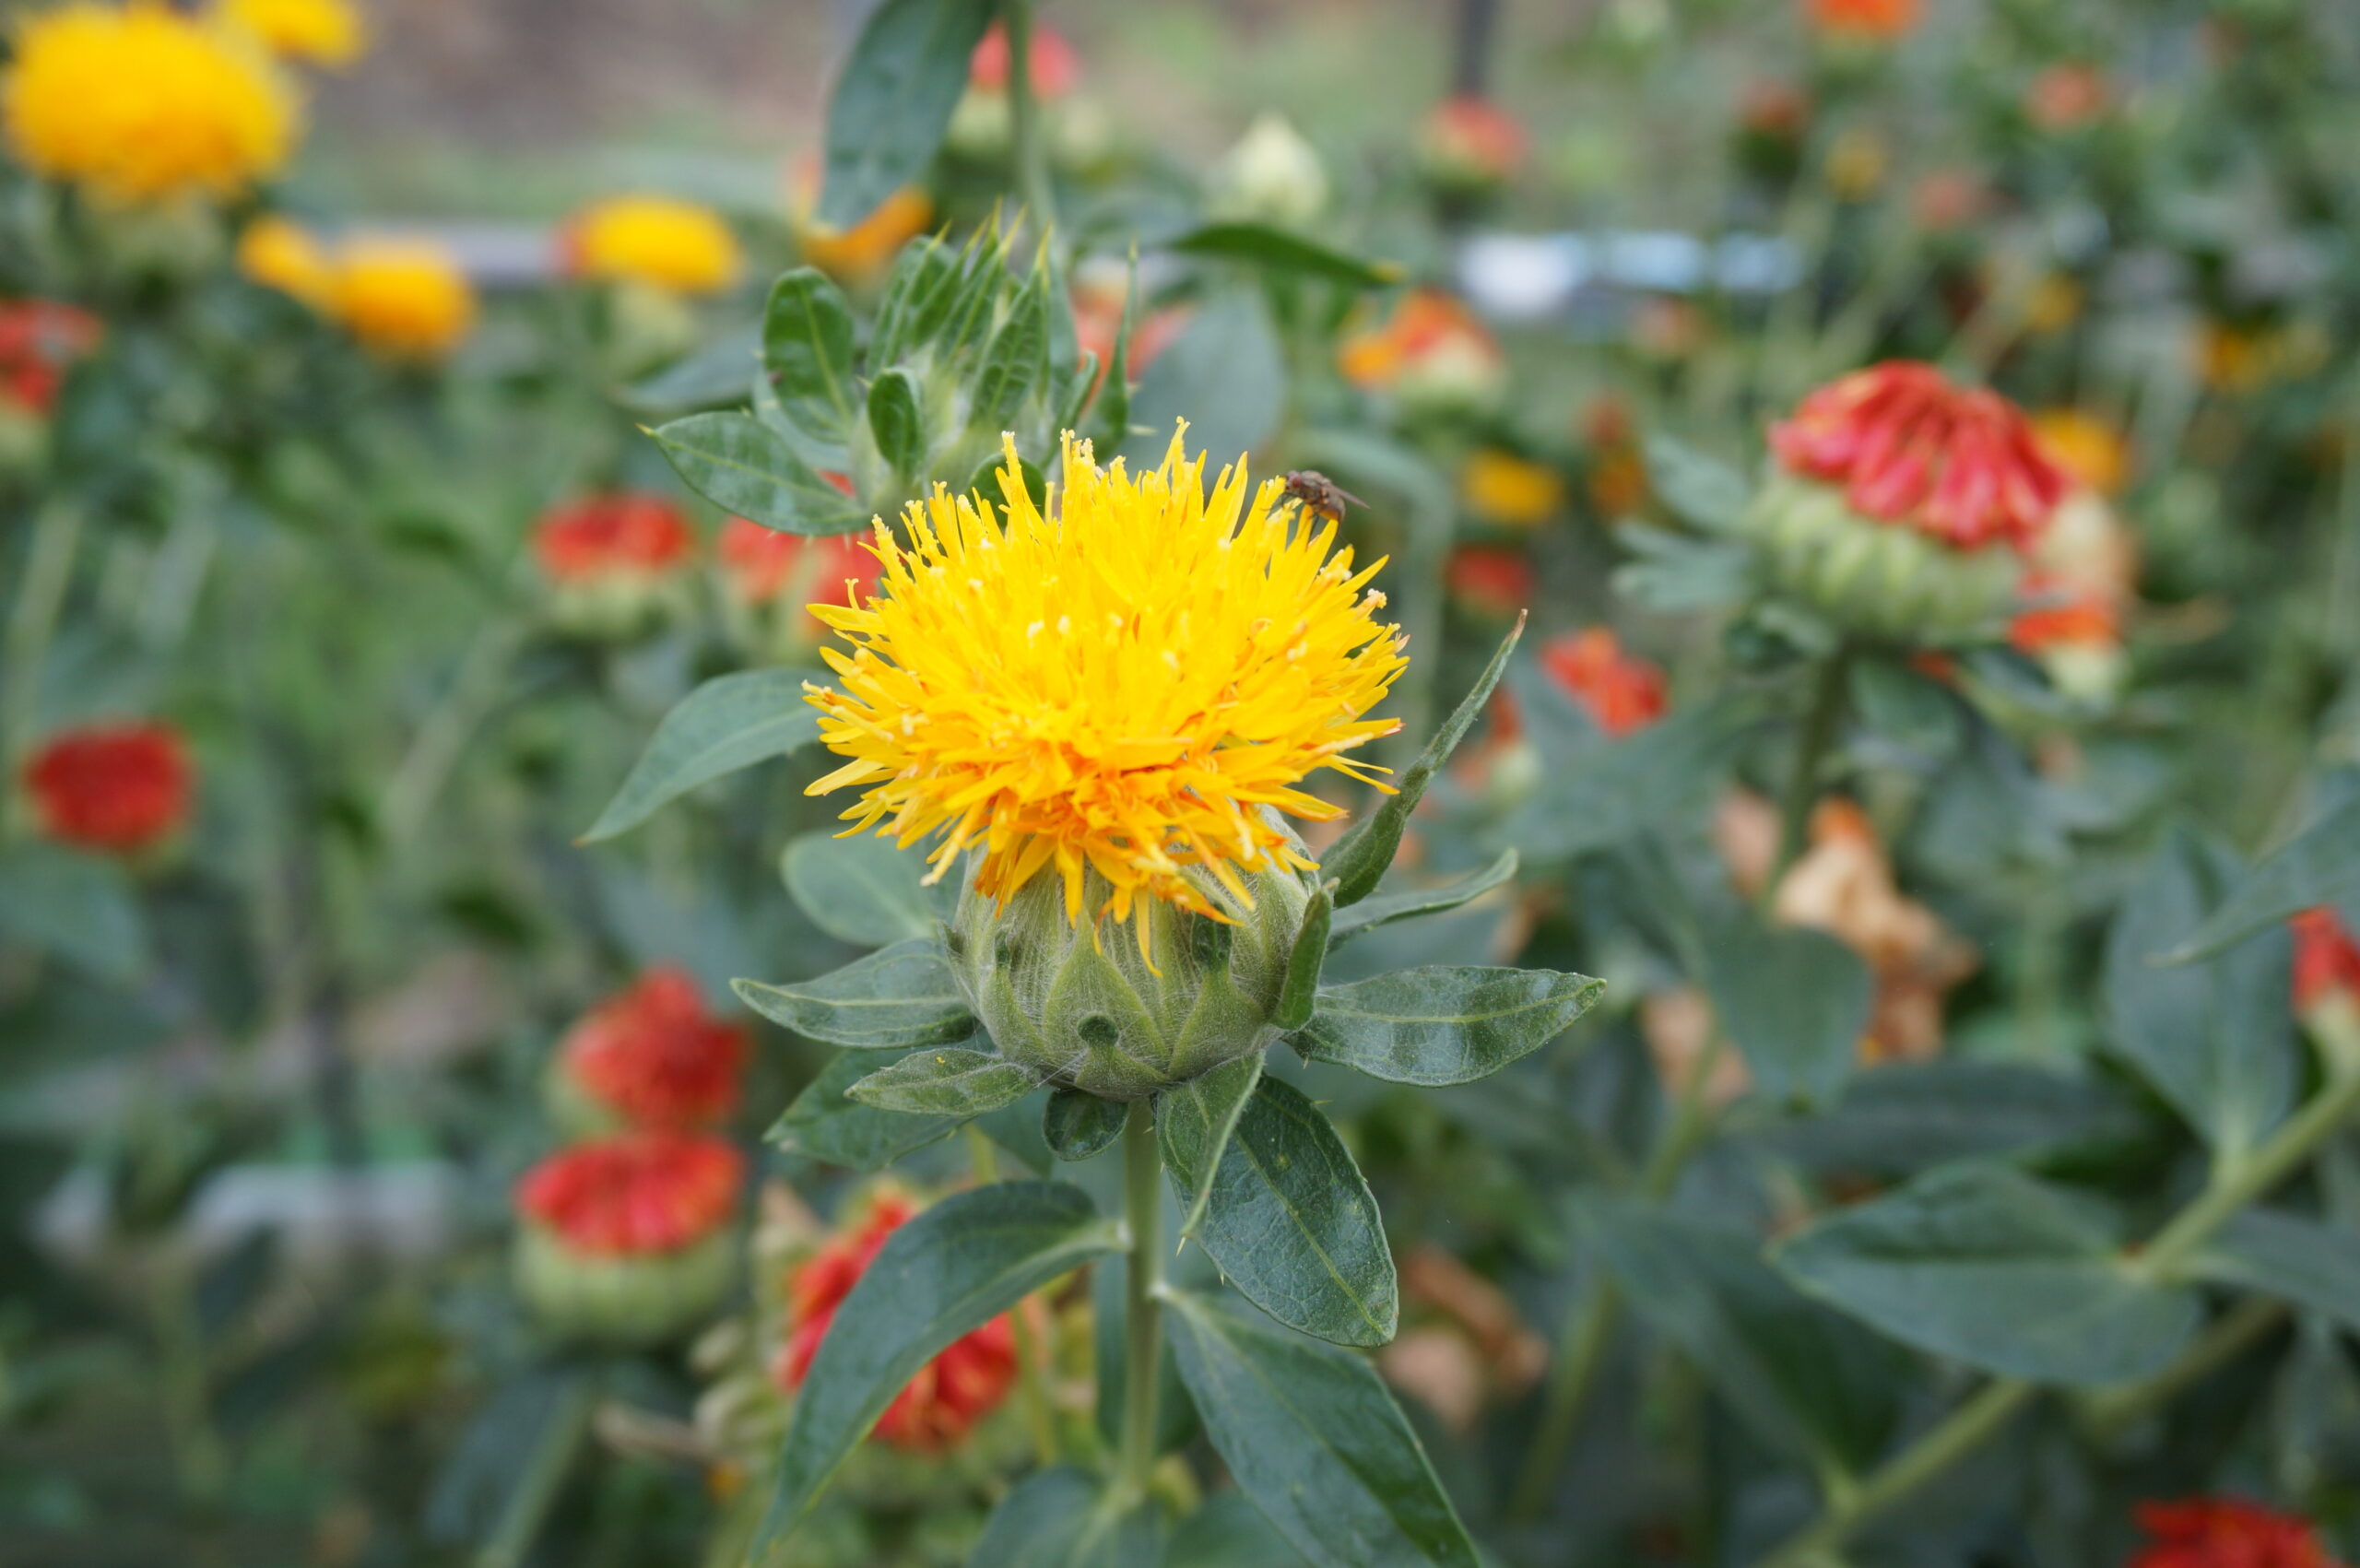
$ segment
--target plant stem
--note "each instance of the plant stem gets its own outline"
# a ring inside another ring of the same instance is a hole
[[[1780,835],[1776,859],[1760,895],[1764,911],[1772,908],[1779,885],[1803,850],[1816,793],[1819,771],[1841,719],[1847,697],[1851,652],[1849,644],[1841,644],[1820,664],[1812,701],[1798,741],[1792,767],[1780,804]]]
[[[1511,1519],[1527,1522],[1539,1517],[1576,1427],[1578,1416],[1621,1318],[1622,1300],[1612,1284],[1600,1280],[1569,1319],[1556,1351],[1540,1420],[1508,1509]],[[1682,1085],[1677,1104],[1640,1175],[1639,1191],[1651,1202],[1669,1197],[1680,1173],[1710,1128],[1714,1115],[1706,1087],[1726,1048],[1726,1038],[1717,1031],[1698,1055]]]
[[[67,585],[80,531],[81,514],[79,508],[58,501],[41,508],[36,517],[7,630],[8,673],[0,703],[0,763],[12,764],[30,749],[32,728],[38,716],[41,676],[46,654]]]
[[[2144,1279],[2165,1280],[2229,1219],[2294,1172],[2360,1107],[2360,1069],[2345,1068],[2257,1149],[2240,1157],[2223,1157],[2206,1188],[2124,1265]],[[2012,1378],[1992,1381],[1971,1400],[1847,1494],[1831,1498],[1817,1520],[1756,1563],[1756,1568],[1800,1568],[1824,1562],[1859,1526],[1941,1474],[2000,1430],[2015,1411],[2039,1391],[2037,1385]],[[2230,1315],[2151,1382],[2116,1394],[2113,1402],[2135,1416],[2194,1380],[2267,1326],[2242,1309]]]
[[[1055,206],[1032,75],[1032,0],[1002,0],[1001,10],[1009,50],[1009,88],[1014,159],[1021,194],[1039,230],[1045,233],[1055,223]]]
[[[1146,1496],[1156,1461],[1161,1340],[1161,1167],[1149,1102],[1133,1102],[1123,1133],[1128,1253],[1127,1279],[1125,1405],[1121,1449],[1121,1477],[1134,1497]]]
[[[2222,1315],[2190,1348],[2166,1369],[2141,1382],[2096,1390],[2083,1397],[2079,1411],[2083,1430],[2094,1442],[2103,1443],[2234,1360],[2282,1325],[2290,1315],[2286,1305],[2277,1301],[2254,1295]]]
[[[577,1376],[557,1394],[558,1404],[507,1501],[490,1539],[476,1557],[477,1568],[514,1568],[525,1561],[587,1433],[599,1393],[599,1379],[594,1373]]]

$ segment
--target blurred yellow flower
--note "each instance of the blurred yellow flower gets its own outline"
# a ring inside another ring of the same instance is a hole
[[[1044,513],[1018,477],[1012,437],[1000,477],[1003,506],[937,491],[903,515],[906,548],[880,519],[871,548],[882,566],[881,593],[809,607],[851,645],[821,650],[841,689],[806,686],[827,746],[852,760],[808,791],[862,790],[844,819],[907,845],[938,833],[929,859],[938,878],[971,847],[981,851],[974,890],[1004,903],[1043,872],[1061,880],[1068,918],[1080,922],[1088,868],[1113,886],[1103,913],[1127,922],[1144,899],[1229,920],[1207,891],[1213,881],[1248,909],[1254,902],[1238,873],[1312,867],[1270,811],[1326,822],[1344,810],[1293,785],[1320,768],[1368,780],[1375,769],[1345,754],[1399,725],[1368,716],[1407,662],[1398,628],[1375,619],[1385,596],[1367,586],[1383,561],[1356,570],[1334,522],[1305,513],[1275,478],[1250,489],[1242,461],[1205,491],[1203,457],[1188,462],[1177,431],[1160,468],[1133,477],[1119,459],[1100,468],[1088,443],[1067,436],[1056,502]]]
[[[2072,407],[2042,411],[2032,418],[2035,431],[2047,455],[2086,487],[2105,496],[2118,495],[2130,473],[2130,454],[2127,440],[2112,424],[2094,415]]]
[[[246,32],[280,58],[327,69],[348,66],[362,53],[369,40],[360,13],[346,0],[218,0],[214,13],[221,21]]]
[[[1523,458],[1499,448],[1483,448],[1469,455],[1460,472],[1460,496],[1465,509],[1482,521],[1511,527],[1529,527],[1545,521],[1562,508],[1566,492],[1563,477],[1554,467]]]
[[[2034,336],[2045,336],[2064,330],[2079,318],[2083,303],[2083,290],[2080,283],[2069,275],[2052,272],[2045,275],[2033,286],[2024,306],[2024,329]]]
[[[425,241],[366,238],[347,244],[335,263],[327,312],[365,346],[389,357],[418,360],[437,360],[454,347],[472,326],[476,306],[471,288],[450,256],[440,247]]]
[[[929,196],[916,187],[904,187],[887,198],[869,216],[847,230],[821,223],[813,217],[821,181],[817,162],[807,160],[798,166],[795,183],[794,222],[802,260],[838,280],[858,284],[880,277],[903,244],[926,230],[934,217]]]
[[[739,272],[742,257],[735,236],[717,212],[695,203],[656,195],[622,195],[597,202],[581,210],[566,224],[560,239],[561,262],[568,275],[608,281],[638,282],[678,294],[708,294],[729,287]]]
[[[126,202],[153,202],[192,193],[230,196],[280,167],[292,150],[299,117],[295,95],[265,57],[234,36],[146,1],[120,8],[78,0],[28,20],[17,34],[15,57],[0,85],[0,112],[9,147],[22,163],[42,176],[76,183],[103,197]]]
[[[278,216],[264,216],[247,224],[237,243],[236,261],[239,272],[250,281],[282,292],[317,310],[326,310],[335,287],[335,267],[327,252],[315,236],[297,223]]]
[[[1884,180],[1890,159],[1884,143],[1875,133],[1860,127],[1851,127],[1840,133],[1827,153],[1824,174],[1829,187],[1843,200],[1862,201],[1873,195]]]

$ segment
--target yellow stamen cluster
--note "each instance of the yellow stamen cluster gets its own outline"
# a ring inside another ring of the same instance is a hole
[[[1098,468],[1090,444],[1068,436],[1049,512],[1029,499],[1009,442],[1000,508],[941,489],[905,512],[906,547],[880,519],[871,548],[882,565],[879,596],[810,607],[854,648],[822,650],[843,690],[810,689],[827,746],[854,760],[809,787],[814,796],[853,785],[866,792],[844,818],[908,845],[939,834],[929,859],[938,879],[963,850],[980,848],[976,889],[1004,902],[1044,868],[1062,878],[1068,918],[1081,920],[1085,868],[1095,868],[1113,889],[1100,914],[1128,921],[1141,895],[1225,920],[1196,878],[1209,875],[1247,908],[1253,901],[1239,873],[1312,867],[1264,808],[1308,820],[1335,819],[1342,808],[1292,787],[1320,767],[1366,780],[1376,770],[1344,754],[1399,725],[1366,717],[1407,663],[1398,629],[1375,619],[1385,596],[1366,587],[1383,561],[1355,572],[1333,522],[1304,514],[1276,479],[1250,491],[1242,461],[1205,492],[1203,458],[1186,460],[1183,428],[1156,472],[1131,477],[1120,459]]]
[[[284,163],[294,143],[298,115],[292,93],[266,60],[237,36],[187,18],[150,0],[118,8],[77,0],[25,22],[16,39],[16,55],[0,85],[0,111],[11,151],[23,164],[42,176],[76,183],[110,200],[147,203],[195,193],[231,196]]]

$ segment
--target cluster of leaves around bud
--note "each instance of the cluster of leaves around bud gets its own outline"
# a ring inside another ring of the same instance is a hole
[[[652,407],[682,407],[739,398],[749,350],[759,347],[749,409],[690,413],[652,431],[680,478],[716,505],[767,527],[807,536],[856,532],[941,482],[965,493],[998,467],[1003,432],[1014,432],[1020,452],[1043,454],[1064,429],[1114,442],[1127,431],[1129,307],[1103,379],[1095,355],[1080,351],[1065,279],[1043,245],[1028,270],[1009,265],[1012,231],[987,228],[959,248],[936,236],[905,246],[883,288],[868,343],[856,346],[852,307],[835,283],[808,266],[782,275],[769,294],[757,346],[731,337],[643,387],[639,396]],[[1039,492],[1040,471],[1026,464],[1027,481]]]

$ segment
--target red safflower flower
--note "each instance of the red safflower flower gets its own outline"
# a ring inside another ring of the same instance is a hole
[[[678,1252],[705,1239],[731,1220],[745,1175],[745,1159],[734,1146],[719,1138],[650,1129],[576,1145],[549,1156],[525,1173],[514,1192],[519,1213],[547,1229],[576,1253],[604,1256],[640,1256]]]
[[[1625,654],[1611,628],[1596,627],[1551,638],[1539,651],[1539,664],[1608,737],[1620,737],[1656,722],[1666,712],[1667,691],[1663,671],[1649,660]]]
[[[195,773],[180,735],[164,725],[133,723],[86,727],[60,734],[41,747],[22,772],[43,831],[56,842],[93,850],[133,855],[176,833],[189,817]]]
[[[103,330],[97,318],[75,307],[46,301],[21,301],[0,304],[0,401],[27,412],[45,417],[53,408],[66,366],[96,345]]]
[[[2028,119],[2041,129],[2054,133],[2071,131],[2094,121],[2107,107],[2109,93],[2106,77],[2096,66],[2084,63],[2064,63],[2047,67],[2036,76],[2025,92],[2024,107]]]
[[[2294,915],[2289,922],[2294,937],[2293,987],[2294,1007],[2298,1013],[2307,1013],[2319,1003],[2338,995],[2360,998],[2360,948],[2332,908],[2319,907]]]
[[[1962,550],[1975,550],[2000,542],[2024,550],[2038,538],[2069,485],[2066,476],[2045,454],[2026,418],[2012,403],[1986,389],[1955,387],[1934,366],[1910,361],[1890,361],[1843,377],[1806,396],[1790,419],[1773,425],[1769,439],[1775,457],[1789,473],[1844,484],[1849,507],[1863,516],[1908,526]]]
[[[568,584],[616,577],[655,578],[684,566],[694,548],[695,536],[677,508],[664,497],[643,493],[620,493],[587,497],[547,512],[535,529],[534,549],[546,573],[554,583]]]
[[[898,1393],[877,1423],[876,1434],[898,1448],[938,1452],[956,1443],[1005,1399],[1017,1373],[1012,1323],[1005,1313],[948,1346]],[[837,1311],[894,1232],[916,1214],[916,1207],[904,1196],[889,1192],[878,1195],[861,1223],[839,1233],[796,1268],[788,1286],[787,1337],[773,1366],[773,1380],[790,1392],[801,1385]]]
[[[2127,1568],[2337,1568],[2307,1522],[2239,1499],[2212,1498],[2141,1505],[2135,1514],[2140,1526],[2153,1542],[2132,1560]]]
[[[1046,100],[1064,96],[1079,84],[1080,56],[1069,42],[1054,29],[1035,22],[1030,44],[1031,89],[1037,98]],[[1004,25],[996,21],[989,27],[970,58],[970,83],[974,87],[992,91],[1006,90],[1011,60]]]
[[[867,534],[805,537],[768,528],[742,518],[732,518],[725,525],[716,547],[722,569],[738,598],[749,604],[766,604],[786,594],[803,595],[824,603],[848,606],[854,601],[848,583],[874,584],[879,565],[867,548]]]
[[[1811,122],[1812,107],[1810,98],[1791,82],[1763,78],[1748,84],[1740,102],[1739,119],[1740,126],[1749,134],[1779,140],[1799,139]]]
[[[1422,128],[1423,154],[1432,163],[1494,182],[1505,181],[1515,173],[1527,157],[1529,136],[1516,116],[1481,94],[1460,94],[1444,100],[1430,112]]]
[[[749,1044],[744,1029],[706,1011],[693,979],[682,970],[667,967],[650,971],[630,988],[602,1003],[575,1024],[560,1046],[560,1069],[590,1098],[636,1126],[683,1126],[725,1118],[736,1107]]]
[[[1446,567],[1446,587],[1452,597],[1468,607],[1486,616],[1510,617],[1529,603],[1535,584],[1532,564],[1520,550],[1495,546],[1464,545],[1453,549]]]
[[[1339,369],[1355,385],[1380,389],[1393,385],[1406,375],[1440,363],[1482,374],[1497,374],[1504,357],[1491,333],[1466,304],[1443,290],[1424,287],[1404,296],[1387,321],[1348,337],[1339,349]]]
[[[1920,0],[1804,0],[1803,12],[1811,28],[1824,35],[1874,41],[1892,41],[1914,30],[1920,18]]]

